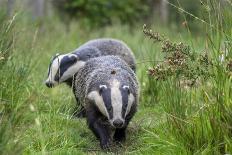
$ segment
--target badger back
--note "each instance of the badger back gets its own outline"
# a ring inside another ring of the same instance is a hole
[[[113,55],[118,56],[128,64],[131,69],[135,71],[136,70],[135,57],[131,49],[122,41],[116,39],[108,38],[100,38],[102,39],[97,39],[91,40],[82,45],[80,48],[90,46],[95,47],[101,51],[102,55],[106,56],[107,55]]]
[[[80,59],[78,60],[87,61],[92,58],[98,57],[102,55],[102,52],[97,48],[93,46],[82,46],[76,49],[72,52],[70,53],[72,54],[74,54]]]

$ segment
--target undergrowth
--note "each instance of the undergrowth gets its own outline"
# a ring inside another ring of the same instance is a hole
[[[232,84],[231,79],[232,53],[231,34],[232,17],[229,4],[222,9],[218,5],[217,1],[212,0],[204,3],[209,9],[207,19],[201,19],[190,15],[203,28],[201,35],[192,34],[187,24],[184,31],[179,33],[171,29],[163,28],[155,25],[151,28],[157,31],[151,31],[145,26],[143,30],[149,39],[140,31],[141,25],[132,29],[125,25],[115,25],[88,32],[84,31],[76,22],[71,23],[69,33],[61,23],[55,19],[44,22],[42,26],[26,20],[22,14],[8,18],[0,15],[0,120],[0,154],[84,154],[88,153],[99,154],[104,153],[99,148],[98,142],[87,126],[84,119],[72,119],[71,115],[75,106],[75,101],[71,90],[64,85],[51,89],[46,88],[43,82],[46,77],[48,67],[51,56],[58,52],[63,53],[68,53],[90,39],[101,37],[111,37],[120,39],[127,43],[135,54],[137,61],[137,75],[140,82],[141,95],[138,111],[128,128],[128,135],[125,144],[114,152],[120,154],[227,154],[232,153]],[[174,6],[182,10],[183,17],[187,13],[179,6]]]

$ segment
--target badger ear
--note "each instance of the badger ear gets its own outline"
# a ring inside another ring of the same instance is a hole
[[[128,85],[124,85],[122,88],[128,92],[128,94],[130,94],[130,90]]]
[[[61,54],[58,53],[56,54],[53,56],[52,55],[51,61],[52,61]]]
[[[72,62],[75,62],[80,59],[79,58],[77,55],[73,54],[72,53],[69,57]]]
[[[100,85],[99,88],[99,94],[101,95],[103,91],[107,89],[107,86],[105,85]]]

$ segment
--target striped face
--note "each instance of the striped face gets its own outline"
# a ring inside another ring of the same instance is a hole
[[[52,59],[48,69],[48,77],[46,81],[45,82],[48,87],[53,87],[63,82],[69,78],[71,78],[80,68],[84,66],[85,62],[80,60],[79,59],[77,55],[73,54],[65,54],[63,55],[57,55]]]
[[[125,122],[125,118],[130,111],[131,107],[134,102],[135,98],[133,94],[130,91],[130,89],[128,85],[121,85],[119,81],[115,80],[113,80],[113,81],[109,86],[105,85],[99,85],[99,86],[98,90],[90,92],[88,95],[88,99],[93,100],[96,105],[101,113],[108,118],[109,121],[112,126],[116,128],[121,128],[123,127]]]

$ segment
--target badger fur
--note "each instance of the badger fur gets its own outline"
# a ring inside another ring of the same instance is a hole
[[[111,135],[114,131],[113,139],[118,142],[125,140],[127,126],[134,115],[135,114],[138,102],[139,94],[138,82],[136,78],[135,74],[131,68],[122,60],[116,56],[104,56],[100,57],[94,58],[86,62],[85,66],[80,69],[75,75],[75,80],[74,84],[75,90],[75,95],[80,101],[86,112],[87,123],[89,127],[95,135],[100,141],[100,144],[103,149],[108,148],[111,141]]]
[[[118,56],[126,62],[134,71],[136,70],[135,63],[135,59],[133,53],[129,47],[123,42],[119,40],[107,38],[103,38],[101,39],[97,39],[91,40],[87,42],[72,52],[67,54],[57,55],[51,60],[48,71],[48,77],[46,81],[45,82],[48,87],[53,87],[59,84],[60,83],[64,82],[70,86],[72,86],[73,75],[82,67],[83,67],[86,61],[92,58],[101,56],[110,55],[116,55]]]

